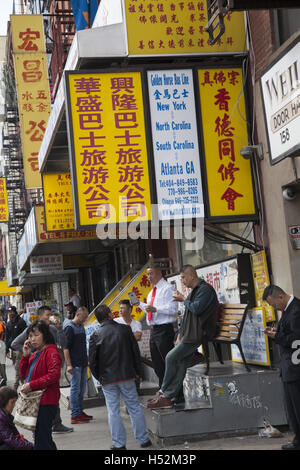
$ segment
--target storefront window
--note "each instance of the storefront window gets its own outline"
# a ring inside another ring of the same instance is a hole
[[[238,244],[219,240],[217,235],[213,235],[210,231],[205,231],[204,242],[202,249],[198,250],[185,250],[187,240],[184,238],[180,240],[181,252],[181,260],[182,264],[191,264],[195,266],[199,266],[223,260],[225,258],[241,253],[249,253],[249,249]],[[253,223],[238,223],[224,224],[217,226],[215,226],[232,233],[249,241],[254,242]],[[223,232],[219,232],[220,236]]]

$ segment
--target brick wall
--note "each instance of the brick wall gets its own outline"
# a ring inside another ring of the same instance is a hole
[[[262,71],[268,63],[271,55],[275,50],[275,44],[274,26],[272,14],[272,10],[253,10],[249,12],[249,18],[251,34],[252,44],[255,56],[255,79],[258,79]],[[250,52],[251,50],[251,44],[250,46]]]

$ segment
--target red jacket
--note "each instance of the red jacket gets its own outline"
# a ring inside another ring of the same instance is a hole
[[[33,370],[32,379],[29,384],[32,391],[46,389],[42,396],[40,405],[58,405],[60,396],[59,382],[60,378],[62,361],[57,348],[54,344],[51,344],[46,346],[38,360]],[[25,380],[27,376],[30,365],[32,363],[35,353],[28,357],[22,356],[20,363],[20,374],[22,379]]]

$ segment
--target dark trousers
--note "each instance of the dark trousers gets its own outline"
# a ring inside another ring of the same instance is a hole
[[[57,411],[57,405],[40,405],[35,432],[34,450],[57,450],[56,444],[54,442],[52,438],[52,423],[56,415]]]
[[[150,336],[150,349],[151,357],[155,373],[158,377],[159,381],[159,387],[161,387],[163,381],[165,369],[165,358],[167,354],[174,346],[174,331],[173,324],[169,323],[169,324],[158,325],[154,325],[151,329]]]
[[[300,444],[300,380],[290,382],[283,382],[286,404],[288,416],[289,424],[292,430],[296,435],[297,441],[298,439]]]

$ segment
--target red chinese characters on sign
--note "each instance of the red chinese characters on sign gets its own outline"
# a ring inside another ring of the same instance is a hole
[[[25,29],[27,30],[19,32],[19,37],[21,41],[19,45],[17,46],[19,50],[23,50],[29,52],[36,52],[39,50],[38,46],[35,41],[40,38],[40,32],[38,31],[33,31],[29,28]]]
[[[69,116],[73,130],[74,156],[72,163],[76,168],[75,203],[78,209],[76,213],[79,226],[83,227],[100,224],[112,224],[122,222],[128,222],[130,218],[138,218],[144,215],[148,216],[149,188],[143,103],[141,77],[140,72],[126,72],[102,73],[91,72],[77,73],[70,73],[68,77],[70,94]]]
[[[80,165],[82,169],[83,184],[85,188],[83,192],[85,199],[85,207],[88,217],[92,221],[95,217],[110,218],[109,201],[109,195],[110,191],[106,185],[109,174],[108,174],[106,149],[104,148],[105,142],[105,134],[101,133],[103,129],[102,116],[103,111],[101,93],[101,79],[91,76],[75,79],[75,83],[76,101],[75,106],[80,130],[83,131],[82,136],[78,138],[83,141],[80,156]]]
[[[65,230],[74,229],[74,218],[72,202],[71,177],[69,173],[64,174],[56,174],[56,184],[55,186],[56,190],[51,190],[45,191],[45,179],[44,182],[44,192],[46,212],[47,226],[47,231],[56,230]]]
[[[215,126],[214,131],[218,140],[218,157],[220,161],[220,165],[218,168],[218,177],[224,182],[225,188],[224,192],[221,196],[221,200],[227,202],[227,209],[231,211],[235,211],[235,202],[237,198],[245,197],[240,193],[234,190],[234,185],[240,169],[235,162],[236,161],[234,145],[234,137],[235,129],[231,123],[230,116],[230,102],[231,98],[230,93],[226,88],[227,83],[231,86],[235,86],[238,82],[239,72],[233,70],[225,72],[217,70],[214,74],[207,70],[204,74],[204,81],[200,84],[202,87],[206,86],[221,85],[214,96],[215,100],[213,104],[218,110],[218,115],[214,122]]]
[[[7,196],[5,180],[4,178],[0,178],[0,222],[7,221],[8,221],[9,217],[8,210]]]
[[[44,38],[43,27],[43,19],[41,15],[34,15],[30,16],[22,15],[12,15],[13,55],[14,53],[16,78],[22,147],[24,163],[25,184],[27,189],[41,187],[41,176],[39,172],[38,161],[38,153],[43,139],[51,109],[47,60]]]
[[[140,147],[140,140],[142,135],[139,131],[139,125],[137,118],[137,102],[135,96],[135,87],[133,77],[121,77],[111,78],[111,101],[114,118],[114,126],[116,131],[114,137],[116,140],[118,149],[116,152],[116,163],[118,167],[119,182],[121,186],[119,190],[120,202],[120,218],[126,221],[129,216],[139,216],[143,217],[146,213],[145,209],[144,190],[144,169],[140,161],[142,150]]]
[[[216,272],[211,272],[206,274],[206,282],[208,283],[217,291],[219,290],[221,285],[220,282],[220,275],[219,271],[214,271]]]

